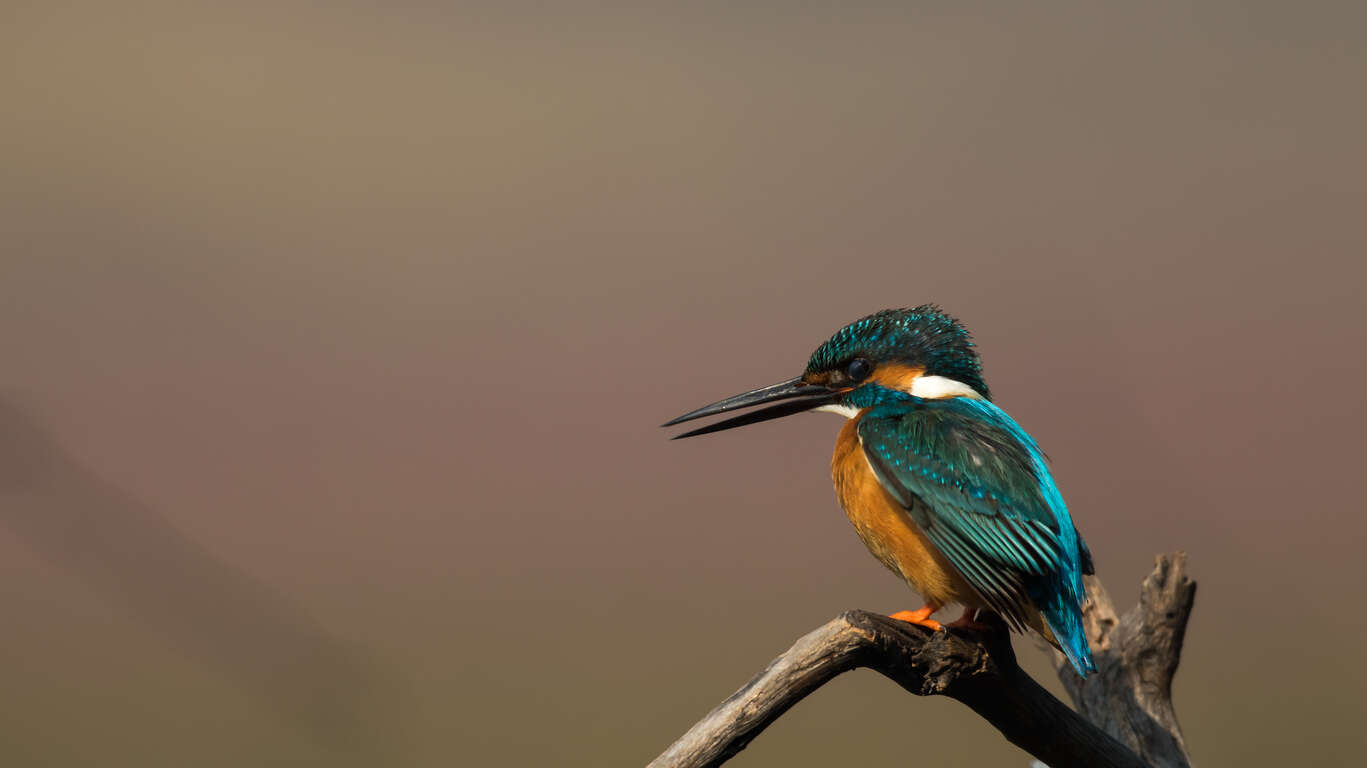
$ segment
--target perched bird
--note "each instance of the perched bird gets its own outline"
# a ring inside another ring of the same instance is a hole
[[[1061,650],[1081,676],[1095,669],[1082,625],[1080,607],[1085,597],[1082,574],[1093,572],[1090,552],[1077,532],[1039,446],[1007,413],[992,403],[973,342],[964,326],[934,305],[881,311],[842,328],[812,354],[801,376],[712,403],[665,423],[664,427],[752,406],[770,406],[678,435],[676,439],[719,431],[806,411],[833,412],[847,417],[836,442],[831,468],[838,499],[869,552],[923,596],[924,607],[892,616],[939,631],[943,627],[929,616],[952,602],[966,607],[962,622],[971,623],[980,608],[996,612],[1016,631],[1032,629]]]

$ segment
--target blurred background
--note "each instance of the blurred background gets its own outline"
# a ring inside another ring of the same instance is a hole
[[[798,374],[812,348],[843,324],[880,308],[939,302],[975,331],[997,400],[1042,442],[1112,594],[1128,607],[1157,552],[1185,549],[1201,589],[1174,696],[1190,747],[1201,766],[1343,765],[1363,750],[1367,575],[1361,495],[1364,350],[1367,11],[1348,3],[915,3],[469,4],[287,1],[270,3],[12,2],[5,11],[0,199],[0,614],[0,760],[9,765],[642,765],[801,634],[850,607],[892,612],[920,602],[867,555],[835,503],[826,468],[839,420],[815,414],[674,444],[656,424],[716,398]],[[911,697],[873,673],[854,672],[821,689],[758,739],[735,765],[1023,765],[1026,757],[955,702]],[[1021,658],[1053,685],[1044,655],[1021,638]]]

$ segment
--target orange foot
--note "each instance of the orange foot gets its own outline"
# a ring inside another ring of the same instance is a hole
[[[941,631],[944,627],[938,622],[928,617],[942,606],[932,603],[928,603],[916,611],[900,611],[891,615],[890,617],[929,628],[935,631]]]

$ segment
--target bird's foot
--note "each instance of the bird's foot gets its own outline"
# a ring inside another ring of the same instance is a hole
[[[891,618],[926,627],[934,631],[940,631],[944,629],[943,624],[928,617],[942,606],[928,603],[921,608],[914,611],[903,610],[890,615]]]
[[[994,629],[990,624],[980,621],[978,617],[980,608],[966,608],[964,614],[958,619],[946,625],[951,628],[980,633],[985,632],[989,632]]]

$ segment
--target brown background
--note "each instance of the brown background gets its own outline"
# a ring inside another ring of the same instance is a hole
[[[803,631],[852,606],[893,612],[918,601],[865,554],[834,502],[826,472],[836,419],[815,415],[675,444],[655,424],[712,399],[796,374],[812,348],[842,324],[875,309],[937,300],[976,331],[997,399],[1041,440],[1110,588],[1128,602],[1156,552],[1185,548],[1202,587],[1175,698],[1200,765],[1352,765],[1367,746],[1364,730],[1363,406],[1367,15],[1346,3],[1015,3],[566,5],[288,2],[266,4],[10,3],[0,28],[4,103],[0,299],[0,651],[0,760],[9,765],[640,765]],[[1023,765],[1023,756],[953,702],[912,698],[872,674],[850,674],[798,707],[739,758],[736,765]]]

